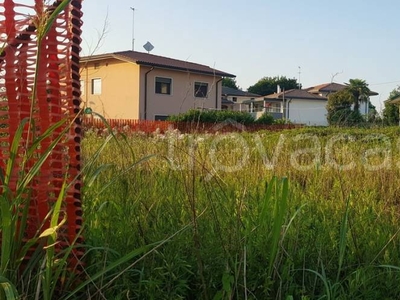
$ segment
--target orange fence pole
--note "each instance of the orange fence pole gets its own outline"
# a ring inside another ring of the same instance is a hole
[[[25,146],[30,146],[33,138],[43,135],[48,128],[66,117],[68,121],[64,127],[56,129],[50,136],[43,140],[32,159],[25,164],[28,169],[33,166],[62,132],[67,129],[69,138],[60,140],[31,183],[32,194],[30,200],[29,217],[26,233],[27,239],[35,236],[38,230],[43,231],[48,227],[49,221],[44,222],[61,189],[63,182],[67,180],[68,187],[62,209],[67,215],[67,223],[63,226],[59,235],[59,246],[64,247],[70,245],[76,240],[78,244],[84,241],[79,235],[82,224],[80,165],[80,146],[81,122],[78,116],[80,109],[79,57],[81,37],[81,0],[74,0],[58,15],[48,33],[39,43],[36,25],[41,23],[32,21],[47,17],[61,4],[61,0],[55,1],[50,5],[45,5],[43,0],[35,0],[34,6],[19,5],[12,0],[4,0],[3,9],[0,13],[0,30],[8,35],[0,35],[0,45],[6,45],[0,52],[0,70],[1,74],[0,87],[0,118],[2,125],[0,131],[0,140],[1,146],[0,163],[10,159],[10,148],[20,122],[29,117],[34,125],[29,130],[27,125],[23,133],[23,139],[18,149],[16,167],[12,172],[10,188],[15,192],[17,182],[21,180],[19,166],[26,150]],[[79,260],[83,254],[82,249],[74,248],[71,257],[71,262],[75,268],[81,264]],[[30,18],[26,17],[26,9],[30,9]],[[46,225],[41,227],[42,222]]]

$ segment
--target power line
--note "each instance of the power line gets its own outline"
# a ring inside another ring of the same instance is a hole
[[[378,83],[368,84],[371,85],[383,85],[387,84],[400,83],[400,80],[396,81],[388,82]]]

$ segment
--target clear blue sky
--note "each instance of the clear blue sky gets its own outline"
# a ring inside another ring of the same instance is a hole
[[[236,75],[239,86],[245,90],[264,76],[272,76],[281,75],[298,78],[299,65],[301,69],[300,80],[304,87],[330,82],[333,74],[340,72],[333,81],[341,83],[346,82],[351,78],[363,78],[370,84],[370,88],[381,95],[371,98],[379,111],[390,92],[400,84],[400,27],[398,15],[400,8],[400,0],[289,0],[274,1],[260,0],[237,1],[219,0],[205,0],[201,1],[183,0],[84,0],[83,5],[84,19],[83,34],[83,54],[87,54],[97,41],[98,31],[102,30],[104,21],[108,15],[107,35],[96,53],[103,53],[131,49],[132,25],[132,11],[130,7],[135,7],[134,22],[135,50],[144,52],[143,45],[149,40],[155,47],[153,54],[204,64]]]

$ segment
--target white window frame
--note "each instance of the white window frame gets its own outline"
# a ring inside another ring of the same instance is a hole
[[[156,95],[163,95],[172,96],[173,94],[173,78],[169,77],[161,76],[155,76],[154,79],[154,91]],[[167,79],[171,81],[170,84],[170,93],[157,93],[156,89],[157,85],[157,78]]]
[[[81,96],[85,95],[85,81],[81,79],[80,82],[80,86]]]
[[[101,95],[102,91],[102,79],[100,78],[92,78],[91,81],[91,94],[94,95]],[[96,89],[95,84],[97,82],[100,84]]]

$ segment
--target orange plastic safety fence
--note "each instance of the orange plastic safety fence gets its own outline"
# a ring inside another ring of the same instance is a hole
[[[80,164],[80,151],[81,121],[79,117],[80,103],[79,57],[81,38],[81,0],[74,0],[58,15],[47,34],[41,38],[43,30],[50,15],[63,1],[56,1],[50,5],[45,5],[43,0],[35,0],[32,6],[19,4],[12,0],[4,0],[0,12],[0,162],[0,167],[4,170],[6,162],[10,157],[10,148],[18,127],[23,119],[29,118],[33,119],[32,125],[27,124],[24,129],[10,183],[11,190],[15,191],[22,174],[31,168],[64,130],[68,130],[66,134],[55,147],[31,183],[29,191],[30,202],[28,222],[26,232],[26,239],[49,227],[49,222],[46,218],[58,196],[65,180],[68,186],[62,210],[67,216],[67,222],[60,230],[58,247],[64,247],[74,243],[80,245],[83,241],[79,234],[82,223]],[[69,119],[64,126],[56,129],[37,148],[33,159],[23,164],[22,160],[25,152],[35,137],[43,135],[48,128],[65,118]],[[75,266],[80,265],[82,250],[78,246],[72,253],[71,261]],[[19,170],[23,165],[26,170]]]

